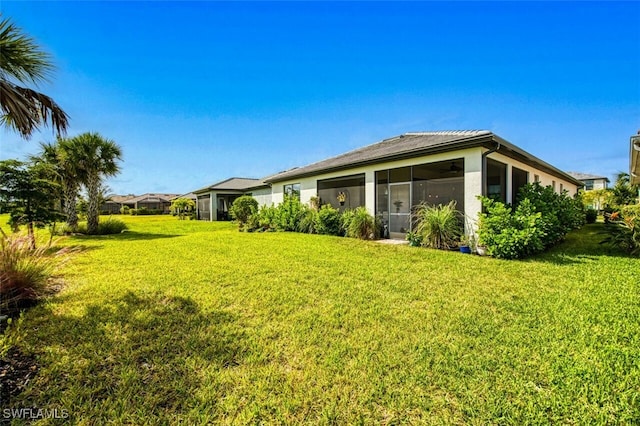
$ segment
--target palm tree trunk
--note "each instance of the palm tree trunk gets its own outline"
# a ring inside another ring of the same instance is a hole
[[[93,174],[88,176],[86,185],[87,187],[88,202],[87,215],[87,230],[88,234],[97,234],[98,230],[99,216],[99,194],[100,178],[98,174]]]
[[[76,188],[70,185],[65,185],[64,190],[64,212],[67,218],[66,222],[68,226],[72,231],[76,231],[78,223],[78,218],[76,206],[77,194]]]

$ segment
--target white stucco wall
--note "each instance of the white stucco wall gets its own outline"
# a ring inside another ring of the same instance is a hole
[[[272,203],[272,190],[269,186],[269,188],[265,188],[257,189],[250,191],[251,195],[258,201],[259,207],[266,206],[270,206]]]
[[[271,190],[271,202],[277,204],[283,201],[284,185],[300,183],[300,190],[301,202],[308,203],[312,197],[317,196],[317,181],[365,173],[365,206],[371,214],[375,214],[375,171],[464,158],[464,194],[466,233],[474,232],[477,226],[477,218],[482,209],[482,205],[478,197],[482,192],[482,153],[488,151],[486,148],[477,147],[456,151],[370,165],[357,167],[351,169],[273,183]],[[555,185],[556,191],[567,190],[571,196],[576,195],[578,186],[565,179],[560,178],[506,156],[498,152],[493,152],[486,157],[507,165],[507,175],[506,188],[507,202],[512,202],[511,172],[514,167],[528,172],[528,182],[534,182],[536,174],[542,186]]]
[[[607,184],[605,179],[595,179],[593,183],[593,188],[594,190],[605,189],[607,188]]]
[[[341,171],[321,174],[308,177],[272,183],[272,202],[276,205],[284,200],[284,185],[300,183],[301,189],[300,201],[307,204],[312,197],[317,196],[317,181],[322,180],[365,173],[365,205],[370,214],[375,214],[375,172],[377,171],[435,162],[454,160],[460,158],[464,158],[465,168],[465,214],[475,219],[481,208],[481,202],[475,197],[481,194],[482,185],[481,176],[481,148],[472,148],[464,150],[418,157],[358,167]]]

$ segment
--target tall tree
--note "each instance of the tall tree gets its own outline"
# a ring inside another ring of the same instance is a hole
[[[48,164],[26,163],[15,160],[0,161],[0,205],[10,213],[10,223],[14,229],[21,225],[27,226],[31,247],[35,249],[35,242],[34,227],[41,227],[52,224],[62,217],[55,207],[55,200],[59,200],[59,186],[54,180],[54,172]]]
[[[53,99],[32,89],[22,86],[32,84],[36,86],[41,82],[46,81],[53,69],[50,56],[41,49],[32,38],[25,34],[8,19],[4,17],[0,22],[0,107],[1,111],[0,124],[16,130],[24,139],[29,138],[42,124],[46,125],[50,123],[59,135],[65,133],[68,126],[68,116]]]
[[[86,189],[88,199],[87,218],[87,233],[92,234],[97,233],[99,221],[99,211],[101,199],[101,195],[100,191],[103,183],[103,178],[116,175],[120,170],[118,162],[122,160],[122,153],[120,147],[114,142],[101,136],[97,133],[84,133],[68,140],[69,144],[73,145],[74,161],[78,171],[81,175]]]
[[[61,185],[63,200],[63,209],[68,227],[73,231],[77,228],[78,220],[77,208],[76,207],[80,186],[84,179],[84,173],[78,166],[78,154],[75,145],[68,140],[59,136],[55,144],[45,143],[41,143],[41,150],[39,154],[31,159],[34,161],[49,164],[55,172],[56,181]]]

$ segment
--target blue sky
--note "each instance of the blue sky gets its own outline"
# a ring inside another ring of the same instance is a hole
[[[115,193],[173,192],[183,193],[232,176],[258,177],[316,161],[408,131],[487,129],[562,169],[611,175],[628,169],[629,137],[640,129],[640,2],[403,2],[278,2],[35,2],[2,0],[0,10],[33,37],[51,54],[58,69],[50,82],[38,88],[55,99],[72,116],[69,136],[95,130],[123,147],[122,173],[107,183]],[[0,158],[21,158],[38,150],[38,142],[55,139],[49,128],[27,141],[5,130],[0,130]]]

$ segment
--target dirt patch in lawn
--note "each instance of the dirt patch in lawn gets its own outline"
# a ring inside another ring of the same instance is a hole
[[[38,369],[37,363],[34,357],[23,353],[17,347],[12,347],[7,352],[0,360],[0,406],[7,407],[12,399],[22,392],[37,373]]]

